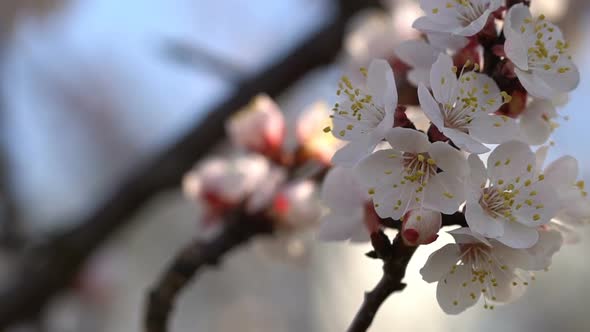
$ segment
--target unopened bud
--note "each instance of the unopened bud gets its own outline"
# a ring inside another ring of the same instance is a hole
[[[278,225],[288,229],[301,229],[317,223],[322,212],[322,208],[319,202],[319,194],[317,186],[313,181],[302,181],[288,184],[282,189],[277,192],[273,200],[271,210],[279,223]]]
[[[440,212],[436,212],[428,210],[411,210],[405,214],[402,224],[402,237],[407,245],[413,245],[411,246],[433,243],[438,237],[438,232],[442,225],[442,218]]]
[[[259,95],[246,107],[230,118],[226,124],[226,130],[233,144],[257,152],[264,154],[274,154],[282,146],[285,135],[285,123],[283,115],[278,105],[269,97],[265,95]]]
[[[297,121],[296,130],[297,140],[300,146],[301,158],[306,160],[309,159],[317,160],[325,164],[329,165],[333,155],[337,150],[343,146],[343,141],[336,139],[330,131],[332,130],[332,120],[330,117],[331,113],[328,105],[322,102],[317,102],[310,106],[302,112]]]

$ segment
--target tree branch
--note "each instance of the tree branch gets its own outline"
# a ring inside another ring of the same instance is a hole
[[[244,244],[257,235],[269,234],[273,232],[272,221],[262,216],[250,216],[241,214],[226,221],[224,228],[215,237],[208,241],[196,240],[189,245],[178,254],[156,285],[149,293],[145,321],[145,332],[164,332],[168,330],[168,323],[176,298],[197,272],[207,266],[217,265],[224,255],[233,249]]]
[[[230,115],[248,102],[252,97],[261,92],[265,92],[271,96],[277,96],[306,73],[315,68],[331,63],[340,50],[348,19],[357,12],[365,8],[378,5],[378,1],[340,0],[341,10],[335,20],[298,46],[288,55],[261,73],[245,79],[237,86],[233,95],[220,105],[206,112],[207,116],[175,144],[150,163],[130,176],[110,198],[98,206],[86,219],[79,222],[70,230],[52,237],[43,245],[33,250],[16,273],[13,279],[5,284],[5,288],[0,293],[0,330],[18,322],[39,314],[51,298],[70,285],[88,257],[107,239],[124,226],[129,224],[136,212],[157,193],[170,188],[178,186],[184,173],[190,169],[194,163],[210,151],[215,143],[224,136],[224,122]]]
[[[387,237],[382,231],[371,235],[371,241],[377,257],[383,260],[383,276],[374,289],[366,293],[362,304],[347,331],[350,332],[364,332],[368,330],[371,325],[378,310],[388,297],[396,291],[402,291],[406,285],[402,281],[405,275],[406,268],[417,247],[405,245],[400,233],[399,232],[391,243]],[[452,215],[443,215],[443,226],[451,226],[453,225],[466,226],[466,222],[463,213],[458,212]]]

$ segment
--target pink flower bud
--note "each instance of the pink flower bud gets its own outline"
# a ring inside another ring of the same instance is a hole
[[[273,201],[271,211],[282,224],[286,228],[302,228],[314,224],[318,221],[322,211],[319,201],[319,195],[317,185],[312,181],[302,181],[289,184],[279,191],[276,195]]]
[[[407,245],[414,245],[428,244],[434,242],[438,237],[438,232],[442,225],[442,218],[440,212],[436,212],[427,210],[412,210],[407,212],[403,218],[402,225],[402,237]]]
[[[332,122],[330,117],[331,113],[327,105],[322,102],[317,102],[302,112],[297,121],[296,133],[298,142],[302,149],[303,157],[317,160],[327,165],[331,163],[332,157],[337,150],[344,145],[343,141],[337,139],[329,132]]]
[[[277,152],[281,147],[283,143],[285,135],[285,123],[283,115],[279,107],[271,98],[266,95],[259,95],[246,107],[230,118],[226,124],[226,130],[233,144],[254,151],[267,155],[271,155]]]
[[[210,215],[217,215],[225,210],[234,206],[244,201],[266,178],[270,168],[268,160],[262,156],[254,155],[248,156],[240,156],[227,159],[215,158],[208,159],[199,164],[195,169],[186,174],[183,180],[183,190],[186,196],[193,201],[199,203],[204,203]]]

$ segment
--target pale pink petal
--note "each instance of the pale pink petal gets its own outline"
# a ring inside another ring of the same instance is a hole
[[[416,130],[411,129],[407,128],[396,127],[389,130],[386,136],[387,140],[394,150],[405,152],[410,152],[417,153],[426,152],[430,145],[428,138],[425,134]]]
[[[423,280],[430,283],[439,281],[444,275],[448,273],[455,264],[458,263],[460,254],[460,247],[456,244],[447,244],[430,255],[423,268],[420,270]]]
[[[442,172],[430,179],[424,189],[424,207],[432,210],[439,211],[446,214],[451,214],[457,211],[459,207],[465,200],[465,187],[463,182],[454,175],[446,172]]]
[[[463,153],[444,142],[434,142],[430,147],[428,151],[430,155],[434,160],[437,166],[445,172],[461,178],[465,177],[469,172],[469,167]]]
[[[327,174],[322,185],[321,195],[321,199],[329,208],[338,210],[340,214],[345,215],[349,212],[353,212],[360,208],[362,208],[369,199],[368,193],[362,189],[355,177],[354,173],[350,168],[334,167]]]
[[[520,139],[520,127],[514,119],[505,116],[489,114],[491,115],[484,115],[476,117],[472,120],[469,129],[469,134],[484,143],[491,144],[500,144],[511,140]]]
[[[355,167],[354,171],[359,181],[366,186],[373,187],[387,185],[391,185],[399,182],[403,168],[402,162],[403,158],[402,153],[394,150],[388,149],[386,150],[381,150],[373,153],[359,162]]]
[[[520,249],[524,249],[532,247],[538,240],[539,236],[537,229],[525,226],[517,222],[508,222],[504,224],[504,234],[496,240],[512,248]]]
[[[516,141],[511,141],[498,146],[494,150],[490,155],[487,163],[489,178],[494,184],[522,183],[528,179],[532,178],[535,174],[535,169],[536,161],[535,156],[528,145],[524,143]]]
[[[452,71],[453,63],[452,59],[448,55],[441,53],[438,57],[436,62],[432,65],[430,76],[430,83],[435,99],[439,102],[444,104],[447,103],[451,103],[452,100],[457,91],[456,92],[457,79],[456,74]]]
[[[468,200],[465,211],[465,215],[467,223],[472,230],[488,238],[496,238],[502,236],[504,232],[504,219],[494,218],[485,212],[477,200]]]
[[[552,162],[545,168],[544,173],[545,179],[544,181],[555,188],[561,188],[565,186],[572,186],[576,182],[579,172],[578,161],[574,157],[570,156],[564,156]]]
[[[388,62],[381,59],[376,59],[371,62],[368,70],[367,85],[368,90],[379,103],[384,106],[385,110],[392,111],[396,109],[398,96],[393,72]]]
[[[446,127],[442,129],[443,134],[451,140],[455,145],[469,153],[474,153],[479,154],[489,152],[490,149],[469,135],[456,129]]]
[[[430,67],[435,62],[440,51],[436,49],[423,40],[411,40],[400,43],[394,50],[395,54],[405,63],[413,67]]]
[[[332,158],[332,164],[345,167],[352,167],[371,152],[375,146],[371,146],[369,141],[370,137],[366,135],[363,137],[348,143],[336,152]]]
[[[420,84],[418,87],[418,93],[419,101],[423,111],[430,121],[438,128],[442,130],[444,126],[444,122],[439,104],[432,96],[424,84]]]
[[[323,217],[322,218],[319,228],[318,237],[319,240],[328,242],[335,241],[344,241],[349,239],[356,234],[359,225],[363,225],[364,213],[362,209],[355,213],[348,215],[344,215],[331,213]]]
[[[457,267],[452,273],[450,272],[439,281],[437,287],[437,299],[440,306],[445,313],[452,315],[458,314],[477,303],[481,295],[480,286],[478,282],[472,282],[472,270],[470,266],[462,265],[457,265]],[[468,286],[462,286],[466,284]]]

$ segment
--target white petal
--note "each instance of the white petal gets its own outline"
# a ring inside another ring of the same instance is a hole
[[[405,152],[410,152],[417,153],[426,152],[430,144],[427,136],[423,133],[416,130],[411,129],[407,128],[396,127],[389,130],[386,136],[387,140],[394,150]]]
[[[508,222],[504,224],[504,234],[499,238],[497,240],[506,245],[512,248],[521,249],[529,248],[533,246],[537,241],[539,236],[536,228],[527,227],[516,222]]]
[[[549,114],[556,114],[555,108],[549,101],[539,100],[535,100],[526,108],[525,112],[521,115],[520,124],[521,129],[529,144],[536,145],[540,145],[546,143],[552,132],[552,128],[549,122],[544,117],[554,117]]]
[[[371,131],[369,136],[370,146],[374,147],[378,144],[382,142],[385,138],[389,130],[393,127],[394,123],[395,111],[395,107],[385,109],[385,116],[377,126]]]
[[[446,214],[451,214],[457,211],[459,207],[465,200],[465,187],[463,182],[458,179],[455,175],[446,172],[442,172],[430,179],[424,188],[425,195],[424,200],[424,207],[435,211],[439,211]]]
[[[458,177],[465,177],[469,172],[469,168],[465,156],[459,151],[448,144],[443,142],[434,142],[430,147],[428,151],[430,155],[435,161],[436,165],[446,173],[452,174]]]
[[[468,158],[468,162],[470,170],[470,176],[469,180],[473,186],[472,190],[480,191],[485,185],[487,181],[487,172],[482,160],[475,154],[471,154]]]
[[[402,153],[389,149],[377,151],[360,161],[356,166],[354,171],[355,171],[358,180],[366,186],[371,187],[390,185],[399,181],[403,170],[402,159],[403,161]]]
[[[363,137],[348,143],[336,152],[332,158],[332,162],[334,165],[346,167],[353,167],[359,161],[366,156],[373,150],[374,146],[372,147],[369,140],[370,138],[367,134]]]
[[[470,125],[469,129],[470,135],[474,136],[477,139],[484,143],[491,144],[500,144],[515,139],[519,139],[520,135],[520,130],[519,126],[515,120],[506,116],[491,114],[493,115],[483,115],[474,118]]]
[[[401,43],[396,47],[394,51],[397,56],[405,63],[413,67],[430,67],[436,61],[439,51],[423,40],[409,40]]]
[[[538,171],[542,170],[548,153],[549,147],[545,145],[540,147],[535,151],[536,161],[536,167]]]
[[[430,73],[431,67],[426,67],[424,68],[414,68],[409,70],[407,74],[408,81],[414,86],[418,86],[419,84],[423,84],[428,87],[430,86]]]
[[[514,214],[518,218],[518,222],[530,227],[537,227],[548,223],[558,212],[560,205],[559,198],[555,190],[548,183],[538,182],[527,187],[525,186],[520,188],[520,193],[514,198],[518,208],[514,210]]]
[[[531,73],[515,68],[515,72],[521,83],[528,93],[534,97],[546,99],[550,99],[560,92],[555,90],[550,87],[541,79],[535,75]]]
[[[415,183],[408,182],[405,184],[401,184],[395,187],[391,186],[375,187],[375,193],[373,196],[373,201],[376,213],[382,218],[392,218],[396,220],[401,219],[404,214],[415,205],[414,197],[417,186]]]
[[[506,304],[513,302],[523,296],[527,288],[527,287],[522,280],[522,278],[518,276],[516,271],[512,270],[502,270],[497,266],[493,266],[491,272],[496,281],[497,286],[489,290],[490,294],[486,294],[488,299],[492,299],[493,302]]]
[[[491,248],[491,243],[485,238],[480,234],[474,232],[468,227],[463,227],[447,232],[452,235],[456,243],[463,244],[482,243]]]
[[[485,212],[477,200],[468,200],[465,211],[465,215],[467,223],[472,230],[488,238],[496,238],[502,236],[504,231],[503,220],[498,218],[493,218]]]
[[[549,164],[544,171],[545,179],[544,181],[555,188],[561,188],[565,186],[570,186],[576,182],[579,173],[578,162],[574,157],[570,156],[564,156]]]
[[[535,156],[527,144],[516,141],[511,141],[498,146],[494,150],[489,156],[487,164],[488,174],[491,181],[496,184],[505,183],[517,183],[516,179],[520,178],[518,182],[521,183],[534,176],[536,161]]]
[[[350,239],[358,230],[358,225],[363,225],[363,221],[364,214],[363,210],[357,210],[357,212],[348,216],[344,215],[331,213],[323,217],[319,226],[318,239],[322,241],[344,241]]]
[[[482,30],[486,23],[490,14],[492,12],[488,9],[478,18],[470,23],[469,25],[460,29],[455,30],[454,33],[458,35],[467,37],[472,36],[476,34],[480,31]]]
[[[478,282],[472,282],[472,275],[471,267],[464,265],[458,265],[453,273],[449,273],[437,284],[437,299],[440,306],[445,313],[453,315],[458,314],[477,303],[481,294],[479,284]],[[467,287],[462,286],[467,283]]]
[[[569,92],[575,89],[579,85],[580,77],[579,71],[576,65],[569,60],[562,60],[555,64],[552,70],[548,71],[541,69],[536,69],[532,71],[536,76],[543,80],[546,85],[552,89],[555,90],[552,97],[556,96],[560,93]],[[562,68],[568,68],[568,70],[562,73],[557,71]]]
[[[430,76],[430,83],[435,99],[439,102],[444,104],[446,103],[450,103],[456,92],[457,79],[456,74],[452,72],[453,62],[451,57],[445,54],[441,53],[438,57],[436,62],[432,65]]]
[[[423,268],[420,270],[423,280],[429,283],[439,281],[445,274],[449,272],[454,265],[459,261],[460,249],[457,244],[448,244],[434,252],[430,255]]]
[[[380,59],[374,59],[371,63],[368,70],[367,87],[370,93],[373,94],[373,98],[376,98],[385,109],[394,110],[397,105],[397,90],[392,69],[387,61]]]
[[[426,16],[423,16],[418,18],[413,22],[412,26],[413,28],[427,33],[432,32],[439,32],[443,31],[445,32],[453,30],[456,26],[450,22],[442,24],[433,20]]]
[[[458,50],[464,47],[469,43],[469,39],[461,36],[457,36],[449,33],[433,32],[428,32],[427,35],[428,40],[431,45],[435,47],[443,50],[447,49],[454,50]]]
[[[563,244],[563,238],[560,232],[555,230],[541,230],[539,233],[539,239],[534,246],[526,250],[527,252],[534,259],[529,263],[531,264],[525,268],[528,270],[542,270],[549,267],[551,263],[552,256],[560,249]]]
[[[418,87],[418,96],[420,104],[424,113],[433,124],[438,128],[442,130],[444,126],[444,121],[441,112],[439,104],[432,96],[424,84],[420,84]]]
[[[523,24],[525,20],[533,18],[528,7],[522,4],[518,4],[511,7],[507,13],[505,19],[504,29],[504,33],[507,39],[511,39],[522,34],[519,30]]]
[[[526,47],[525,48],[526,43],[522,36],[516,34],[513,38],[507,39],[504,45],[504,50],[508,59],[510,59],[516,66],[522,70],[526,71],[529,69],[528,60],[528,51]]]
[[[321,199],[330,209],[337,209],[340,211],[346,211],[353,212],[364,205],[369,199],[369,195],[360,186],[356,179],[353,171],[349,168],[337,167],[333,167],[327,174],[322,185],[321,195]],[[348,213],[339,213],[345,215]]]
[[[474,153],[479,154],[489,152],[489,148],[488,148],[474,138],[467,134],[458,130],[450,128],[443,128],[442,130],[443,134],[451,140],[455,145],[469,153]]]

